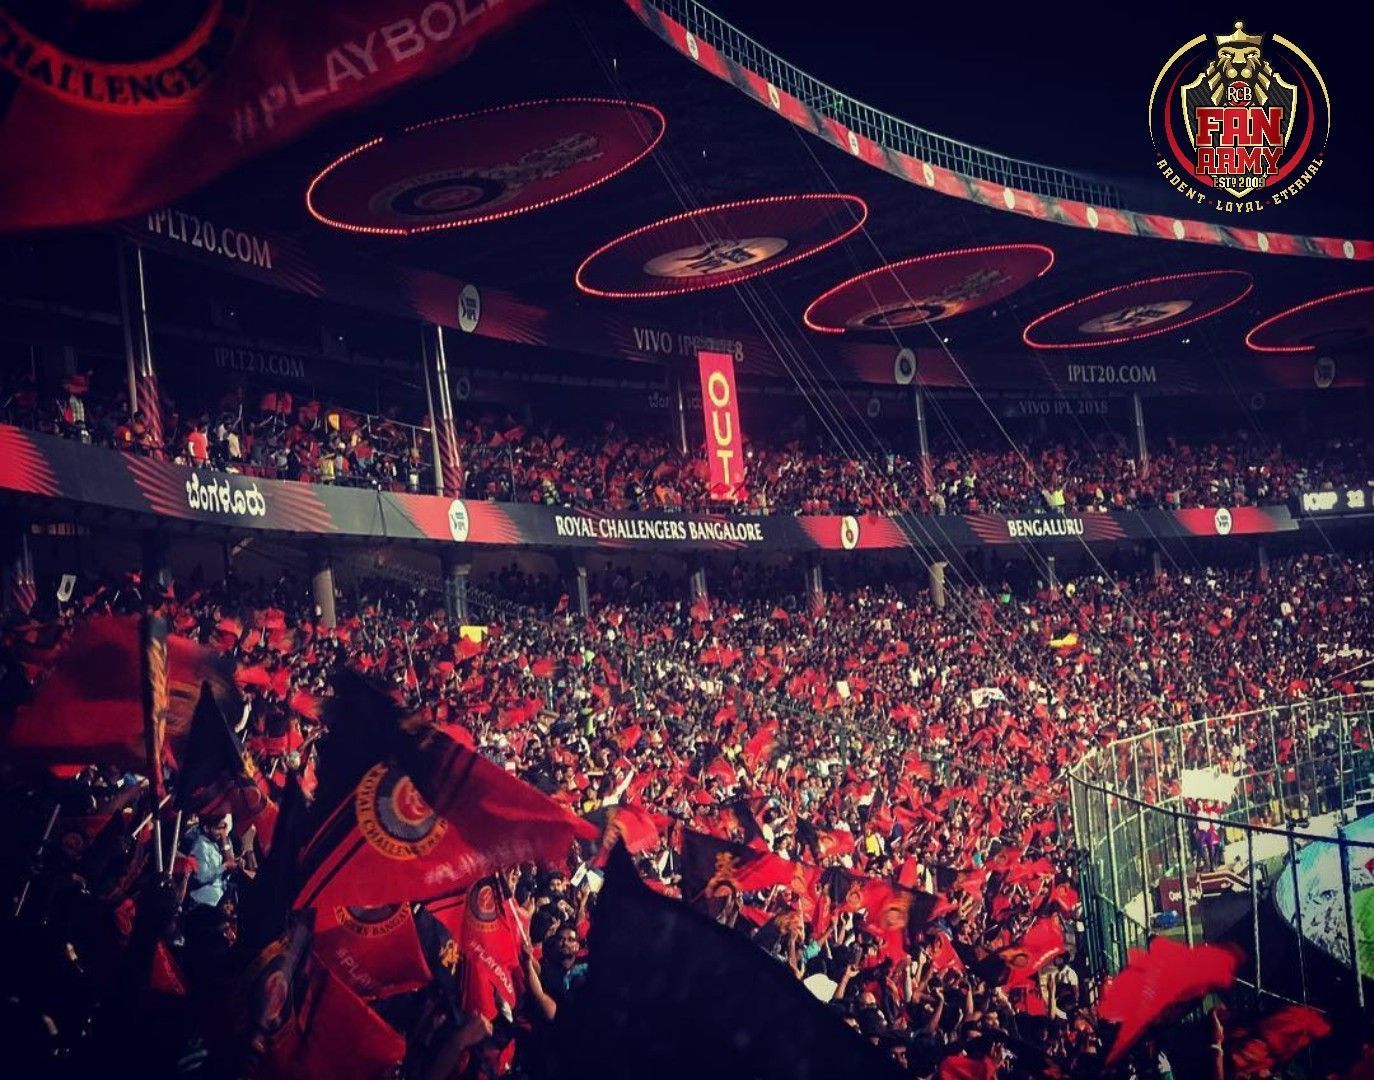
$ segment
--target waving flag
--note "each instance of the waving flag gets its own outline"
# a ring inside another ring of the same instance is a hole
[[[499,881],[493,877],[484,879],[471,887],[467,892],[461,930],[460,1006],[465,1014],[479,1014],[493,1021],[501,1011],[501,1002],[513,1012],[524,993],[524,979],[520,962],[520,929]]]
[[[758,774],[760,769],[767,766],[780,749],[779,724],[775,721],[769,721],[760,728],[745,744],[742,755],[749,768],[751,773]]]
[[[310,952],[310,932],[298,923],[285,935],[265,948],[248,970],[245,998],[247,1028],[242,1043],[262,1047],[262,1059],[252,1074],[272,1080],[300,1080],[327,1075],[332,1080],[372,1080],[396,1070],[405,1056],[405,1038],[371,1009],[330,967],[322,963]]]
[[[1062,926],[1058,917],[1052,915],[1039,918],[1017,943],[998,950],[977,965],[978,972],[990,982],[1012,989],[1028,984],[1038,972],[1066,951]]]
[[[233,733],[207,682],[204,686],[192,718],[183,756],[184,764],[177,777],[177,797],[180,806],[196,814],[233,814],[236,830],[255,825],[264,853],[270,850],[277,813],[266,779]]]
[[[682,834],[682,891],[684,900],[714,909],[726,896],[732,896],[737,900],[740,893],[766,890],[776,885],[790,885],[796,877],[798,866],[770,852],[761,851],[743,844],[713,837],[685,829]]]
[[[875,878],[868,878],[861,885],[864,910],[864,926],[879,939],[884,954],[900,964],[917,951],[916,941],[940,914],[955,908],[941,897]]]
[[[568,1009],[559,1008],[551,1033],[553,1058],[563,1062],[595,1062],[594,1073],[603,1080],[744,1076],[765,1080],[794,1080],[802,1076],[830,1080],[888,1080],[901,1074],[888,1058],[845,1026],[838,1014],[819,1002],[791,972],[748,941],[684,904],[657,894],[640,882],[629,857],[619,848],[612,855],[590,928],[588,979]]]
[[[456,840],[469,854],[450,870],[463,880],[453,882],[452,888],[464,887],[484,875],[526,861],[560,865],[566,861],[573,840],[596,841],[600,833],[595,825],[576,816],[549,797],[472,750],[437,732],[431,732],[425,739],[409,748],[403,758],[421,795],[447,823]]]
[[[640,854],[657,849],[660,842],[658,826],[652,814],[641,806],[629,803],[602,808],[587,815],[587,819],[602,830],[602,836],[599,847],[599,853],[609,854],[616,839],[620,840],[631,854]]]
[[[1121,1025],[1106,1062],[1116,1063],[1143,1034],[1171,1008],[1196,1000],[1213,991],[1228,989],[1234,982],[1240,958],[1235,950],[1211,945],[1187,946],[1163,937],[1154,937],[1147,950],[1130,949],[1126,967],[1106,983],[1098,1010],[1102,1018]]]
[[[338,906],[319,911],[316,916],[314,946],[316,956],[362,998],[373,999],[418,989],[430,981],[430,971],[421,946],[409,904],[392,904],[373,908]]]
[[[1228,1055],[1231,1061],[1233,1075],[1238,1078],[1274,1076],[1289,1061],[1312,1042],[1330,1035],[1333,1027],[1323,1014],[1307,1005],[1288,1005],[1270,1014],[1253,1025],[1246,1025],[1228,1034]]]
[[[140,660],[139,620],[135,617],[104,616],[91,619],[77,629],[47,676],[38,683],[32,704],[19,709],[6,741],[16,759],[42,765],[107,763],[140,770],[147,766]],[[231,714],[238,704],[229,669],[217,652],[179,635],[167,636],[167,708],[164,738],[174,757],[182,751],[203,683],[209,683],[216,697],[230,704]]]

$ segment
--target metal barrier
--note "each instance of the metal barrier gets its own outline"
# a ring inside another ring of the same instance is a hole
[[[1194,942],[1237,943],[1247,954],[1239,978],[1257,997],[1343,1008],[1367,1008],[1365,979],[1374,979],[1374,751],[1371,722],[1374,694],[1358,694],[1293,703],[1154,729],[1110,743],[1089,753],[1069,771],[1071,808],[1077,841],[1089,961],[1103,974],[1120,970],[1130,949],[1161,933]]]

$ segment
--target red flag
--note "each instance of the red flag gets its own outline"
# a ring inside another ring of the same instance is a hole
[[[97,841],[104,830],[118,828],[126,832],[131,828],[135,808],[142,797],[143,789],[140,785],[127,785],[111,798],[100,805],[96,813],[85,815],[62,815],[57,820],[53,836],[56,846],[74,863],[79,861],[87,850]]]
[[[1057,916],[1046,916],[1036,920],[1018,944],[998,951],[997,956],[1005,970],[997,981],[1012,989],[1028,984],[1035,975],[1053,960],[1067,951],[1064,941],[1062,925]]]
[[[337,0],[309,5],[248,3],[243,0],[223,0],[191,8],[199,16],[153,19],[142,4],[87,3],[60,10],[25,4],[12,16],[8,2],[0,9],[1,63],[8,86],[0,136],[7,151],[0,160],[0,231],[81,224],[144,212],[198,188],[243,160],[292,140],[332,115],[358,106],[410,80],[432,75],[462,58],[478,40],[531,9],[535,0],[508,0],[500,4],[474,4],[445,0],[425,6],[394,0]]]
[[[940,1080],[992,1080],[997,1075],[995,1067],[987,1060],[982,1058],[974,1058],[965,1053],[960,1052],[946,1057],[940,1063],[939,1076]]]
[[[302,857],[305,881],[295,906],[372,906],[431,898],[462,889],[492,872],[527,860],[562,865],[574,838],[596,840],[598,830],[534,789],[470,750],[437,733],[426,742],[432,749],[415,755],[424,779],[413,779],[397,765],[378,764],[365,773],[354,794],[325,821]]]
[[[1120,1059],[1145,1031],[1171,1008],[1198,999],[1210,992],[1229,988],[1234,982],[1240,957],[1230,949],[1211,945],[1187,946],[1163,937],[1154,937],[1147,950],[1130,949],[1126,968],[1107,981],[1098,1007],[1101,1018],[1121,1024],[1107,1060],[1109,1065]]]
[[[1253,1026],[1239,1029],[1228,1038],[1228,1052],[1236,1078],[1272,1076],[1309,1044],[1330,1034],[1332,1027],[1324,1015],[1309,1006],[1289,1005],[1267,1016]]]
[[[238,642],[243,633],[243,625],[239,619],[225,615],[217,623],[215,633],[219,647],[224,651],[231,650]]]
[[[365,772],[351,798],[346,799],[325,820],[301,856],[303,883],[295,905],[331,910],[337,907],[372,907],[434,897],[452,890],[446,883],[447,874],[435,871],[436,864],[461,854],[461,847],[452,847],[448,823],[438,816],[422,797],[412,781],[398,766],[380,763]]]
[[[964,971],[964,965],[947,934],[940,932],[935,935],[936,941],[930,960],[933,970],[939,973],[952,969],[960,972]]]
[[[319,696],[303,690],[298,690],[291,694],[288,703],[289,708],[301,717],[314,721],[319,721],[324,702]]]
[[[258,1073],[265,1080],[308,1080],[326,1076],[334,1080],[371,1080],[392,1073],[405,1057],[405,1038],[381,1018],[326,965],[305,960],[301,969],[283,985],[272,980],[271,959],[258,977],[268,977],[256,997],[280,1012],[288,1010],[295,1015],[281,1016]]]
[[[758,773],[762,765],[769,763],[779,747],[779,725],[775,720],[764,724],[745,744],[742,755],[752,773]]]
[[[350,986],[353,992],[366,999],[380,998],[420,988],[431,980],[431,974],[423,953],[409,904],[402,903],[375,907],[334,907],[318,911],[316,916],[314,946],[316,955]]]
[[[830,857],[836,857],[855,854],[857,850],[857,842],[852,832],[847,829],[837,829],[828,830],[820,829],[815,830],[819,856],[823,858]]]
[[[177,800],[179,806],[199,815],[233,813],[236,829],[240,834],[251,825],[255,828],[264,854],[270,850],[277,817],[277,807],[271,796],[269,785],[249,753],[243,748],[207,685],[203,689],[191,722],[189,735],[185,741],[184,764],[177,776]]]
[[[41,765],[107,763],[142,771],[147,765],[142,695],[139,620],[135,617],[101,615],[78,627],[50,673],[37,686],[33,703],[18,710],[7,742],[15,757]],[[179,635],[167,636],[167,714],[164,739],[175,757],[184,742],[203,682],[209,682],[217,698],[223,701],[237,700],[228,671],[217,652]]]
[[[737,775],[734,767],[722,756],[716,756],[702,771],[701,775],[703,780],[707,777],[714,777],[726,786],[733,785],[737,780]]]
[[[149,988],[156,993],[179,997],[186,997],[188,993],[184,978],[179,965],[164,940],[159,939],[154,947],[149,974]]]
[[[550,657],[543,657],[534,661],[530,666],[530,674],[538,678],[550,678],[554,672],[554,660]]]
[[[473,885],[468,891],[464,908],[461,937],[462,970],[460,1007],[467,1014],[478,1013],[492,1021],[499,1013],[502,1000],[512,1012],[518,1004],[524,988],[523,974],[520,969],[520,930],[510,906],[495,878],[487,878]]]
[[[800,869],[792,889],[801,894],[803,912],[812,927],[811,934],[816,940],[824,937],[838,913],[844,911],[856,913],[863,907],[863,886],[865,879],[836,866],[821,868],[796,863]]]
[[[415,783],[469,854],[449,869],[461,878],[449,887],[458,889],[491,872],[525,861],[563,865],[574,840],[594,841],[600,836],[596,827],[480,755],[436,732],[429,735],[407,758]]]
[[[726,895],[765,890],[777,885],[791,885],[796,874],[797,865],[775,854],[689,830],[683,830],[681,842],[683,899],[689,902],[710,902]]]
[[[626,803],[609,807],[589,815],[589,820],[600,825],[603,831],[598,853],[604,856],[614,845],[615,838],[619,838],[631,854],[639,854],[657,849],[660,842],[660,833],[652,815],[642,807]]]
[[[868,878],[861,885],[865,927],[879,939],[882,953],[897,963],[905,962],[910,952],[914,952],[914,941],[942,910],[951,908],[941,897],[909,889],[880,879]]]

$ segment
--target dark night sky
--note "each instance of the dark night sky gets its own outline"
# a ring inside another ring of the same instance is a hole
[[[1014,7],[977,2],[899,3],[855,0],[804,7],[781,0],[706,0],[707,6],[791,62],[853,96],[931,130],[1029,160],[1138,180],[1152,174],[1154,158],[1146,120],[1148,93],[1160,67],[1180,44],[1199,33],[1226,34],[1242,18],[1250,32],[1279,32],[1301,46],[1322,70],[1332,97],[1333,128],[1323,172],[1306,196],[1263,214],[1272,223],[1301,228],[1304,218],[1331,224],[1339,207],[1347,235],[1371,232],[1371,140],[1374,130],[1367,45],[1374,36],[1374,8],[1312,3],[1301,5],[1144,3],[1140,4],[1025,3]],[[1350,228],[1356,214],[1366,227]]]

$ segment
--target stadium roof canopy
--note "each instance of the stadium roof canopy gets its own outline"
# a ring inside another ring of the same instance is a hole
[[[891,151],[914,148],[908,129],[805,78],[689,0],[546,5],[448,72],[237,169],[186,201],[198,214],[238,228],[291,238],[337,272],[393,266],[420,273],[426,287],[410,289],[415,313],[458,326],[462,285],[475,284],[482,303],[477,333],[576,352],[663,360],[653,330],[741,342],[745,373],[779,375],[794,362],[822,361],[840,380],[903,382],[892,361],[902,346],[976,366],[978,382],[995,383],[997,371],[1110,354],[1113,363],[1153,359],[1184,366],[1210,356],[1236,363],[1292,363],[1287,352],[1261,356],[1246,347],[1246,332],[1291,306],[1374,283],[1374,244],[1361,214],[1329,245],[1289,242],[1254,231],[1262,216],[1206,220],[1154,176],[1127,187],[1052,167],[1037,168],[939,140],[920,145],[937,167],[902,163]],[[1369,319],[1347,340],[1322,343],[1368,355]],[[939,102],[911,121],[940,129]],[[903,266],[898,277],[872,272],[889,263]],[[783,198],[840,194],[852,200]]]

